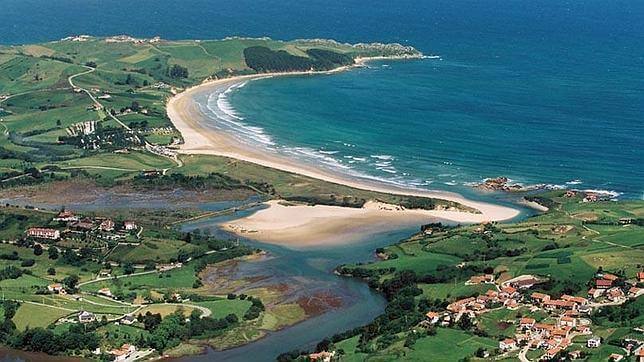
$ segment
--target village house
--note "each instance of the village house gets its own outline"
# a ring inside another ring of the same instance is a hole
[[[111,270],[109,269],[101,269],[98,274],[98,277],[101,278],[110,278],[111,276]]]
[[[105,219],[107,220],[102,221],[99,227],[101,231],[108,232],[113,231],[115,227],[115,223],[110,219]]]
[[[604,289],[591,288],[588,292],[588,298],[593,299],[599,298],[605,291]]]
[[[81,231],[91,231],[95,229],[96,227],[93,220],[89,218],[85,218],[81,220],[73,223],[70,226],[75,229]]]
[[[136,322],[136,318],[134,316],[130,315],[127,315],[121,319],[120,322],[121,323],[127,325],[131,325],[135,323]]]
[[[590,348],[596,348],[600,347],[601,343],[601,339],[599,337],[595,336],[594,336],[587,340],[587,347]]]
[[[568,353],[569,358],[575,360],[573,359],[577,359],[581,358],[582,352],[581,350],[576,350]]]
[[[432,324],[436,324],[439,320],[440,316],[439,313],[431,311],[426,313],[426,317],[428,322]]]
[[[590,326],[586,325],[577,325],[575,328],[577,331],[578,332],[582,334],[589,334],[591,333],[591,329]]]
[[[501,288],[501,290],[500,297],[505,298],[510,298],[517,297],[519,294],[516,288],[509,286],[508,286]]]
[[[576,326],[576,319],[569,316],[565,316],[565,315],[560,318],[559,322],[561,326],[565,326],[574,327]]]
[[[519,324],[520,328],[525,329],[530,329],[535,325],[536,321],[535,319],[531,318],[523,317],[525,318],[521,318]]]
[[[603,279],[597,279],[595,283],[597,289],[607,289],[611,288],[613,283],[611,280]]]
[[[459,300],[458,300],[448,305],[446,309],[451,312],[456,313],[458,313],[466,310],[468,305],[476,300],[474,299],[476,298],[471,297],[463,299]]]
[[[27,236],[35,238],[54,240],[60,239],[60,231],[55,229],[34,227],[27,230]]]
[[[588,304],[588,300],[582,297],[578,297],[564,294],[561,297],[562,300],[571,302],[575,303],[579,305],[584,305]]]
[[[137,350],[135,346],[127,344],[123,344],[120,348],[111,350],[108,353],[114,356],[114,361],[125,361],[133,355],[136,351]]]
[[[547,323],[535,323],[533,330],[538,333],[544,336],[549,336],[550,334],[557,327],[553,324]]]
[[[639,296],[642,292],[642,289],[637,287],[630,287],[628,291],[628,296],[631,298],[635,298]]]
[[[125,220],[123,224],[126,231],[136,230],[137,228],[137,224],[133,221],[129,220]]]
[[[157,271],[162,272],[168,271],[173,269],[182,267],[182,263],[178,262],[177,263],[163,264],[156,264],[155,267]]]
[[[96,319],[95,315],[93,313],[85,311],[81,311],[78,315],[79,322],[82,323],[89,323],[95,321]]]
[[[573,197],[577,195],[577,192],[573,190],[567,190],[564,196],[568,198],[569,198]]]
[[[624,296],[624,292],[619,288],[615,287],[610,289],[607,291],[607,297],[609,300],[614,302],[619,300],[623,298]]]
[[[182,296],[178,293],[173,293],[170,297],[171,300],[174,301],[178,302],[182,302]]]
[[[571,331],[572,327],[568,326],[563,326],[565,327],[556,328],[553,330],[551,334],[553,339],[554,339],[558,342],[560,342],[568,338],[569,332]]]
[[[593,193],[587,193],[583,199],[582,201],[585,203],[593,202],[597,202],[599,199],[598,195]]]
[[[507,338],[509,339],[505,339],[499,342],[499,349],[500,349],[505,352],[506,351],[512,350],[516,348],[517,346],[516,341],[513,339],[511,339]]]
[[[620,278],[619,277],[613,274],[607,273],[603,273],[602,275],[602,279],[613,281],[613,282]]]
[[[528,289],[532,287],[539,282],[538,281],[538,280],[534,278],[525,278],[527,279],[522,279],[511,283],[511,286],[518,289]]]
[[[494,282],[494,275],[490,274],[484,274],[486,275],[473,276],[470,278],[467,284],[473,284],[473,285],[486,283],[490,283]]]
[[[62,284],[58,283],[53,283],[55,284],[49,284],[47,288],[49,292],[53,293],[57,293],[64,294],[65,292],[65,290]]]
[[[331,352],[325,351],[321,351],[321,352],[309,354],[309,356],[308,357],[310,361],[315,362],[331,362],[333,358],[334,358],[336,353],[335,351]]]
[[[624,357],[624,356],[619,354],[613,353],[609,356],[608,360],[611,361],[616,361],[614,362],[620,361],[625,358]]]
[[[562,349],[558,347],[554,347],[556,348],[549,349],[541,358],[541,360],[551,360],[555,358],[559,352],[561,352]]]
[[[575,310],[577,306],[577,304],[573,302],[562,300],[550,300],[543,303],[544,307],[544,308],[551,311],[559,309],[562,310]]]
[[[547,301],[548,301],[552,298],[547,294],[537,292],[533,292],[530,297],[532,300],[534,302],[540,305]]]
[[[644,283],[644,271],[639,271],[637,274],[637,278],[638,282],[642,283],[643,281]]]
[[[112,294],[110,289],[108,288],[102,288],[97,291],[98,294],[106,296],[111,298],[112,296],[113,298],[113,294]]]
[[[62,222],[74,222],[79,220],[79,219],[73,212],[64,210],[59,213],[53,220],[55,221]]]

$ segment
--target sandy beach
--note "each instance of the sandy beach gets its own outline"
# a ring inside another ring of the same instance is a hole
[[[244,219],[235,221],[235,227],[229,226],[229,230],[251,237],[255,234],[263,240],[289,244],[298,243],[302,245],[314,243],[326,243],[334,241],[336,234],[341,235],[350,230],[383,229],[377,226],[383,223],[390,225],[413,224],[418,225],[438,219],[461,223],[478,223],[486,221],[498,221],[511,219],[519,214],[518,210],[504,206],[470,200],[454,193],[400,188],[392,185],[337,174],[261,149],[252,147],[235,139],[232,135],[208,125],[214,121],[203,114],[194,97],[206,95],[218,89],[224,90],[235,84],[242,82],[266,77],[283,76],[318,76],[347,70],[352,67],[344,67],[326,72],[279,73],[242,76],[219,80],[211,80],[188,89],[172,97],[166,105],[169,118],[185,139],[178,152],[186,154],[206,154],[228,157],[355,188],[391,194],[428,197],[457,202],[480,211],[480,213],[472,213],[443,210],[400,210],[394,211],[380,210],[369,203],[361,209],[326,206],[282,206],[274,202],[269,203],[268,208],[260,211]],[[363,65],[366,60],[361,58],[356,64]]]
[[[414,227],[431,222],[445,221],[463,223],[482,222],[487,220],[482,214],[473,214],[464,212],[410,209],[405,209],[398,206],[377,202],[368,202],[361,208],[354,208],[320,205],[311,206],[305,205],[295,205],[277,200],[273,200],[266,203],[268,207],[244,218],[220,225],[226,230],[248,238],[289,247],[312,247],[326,245],[335,245],[362,240],[378,233],[404,227]]]

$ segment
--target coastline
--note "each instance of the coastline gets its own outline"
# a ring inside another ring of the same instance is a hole
[[[369,61],[379,59],[402,59],[404,58],[375,57],[373,58],[357,58],[355,65],[340,67],[332,70],[316,72],[310,71],[302,72],[266,73],[240,76],[216,80],[209,80],[185,90],[171,97],[167,103],[167,114],[177,130],[182,134],[184,142],[179,149],[180,154],[201,154],[227,157],[358,189],[395,195],[425,197],[456,202],[479,211],[478,213],[450,210],[399,210],[395,213],[376,213],[368,208],[341,211],[343,207],[301,206],[288,206],[292,208],[299,208],[300,213],[295,217],[301,221],[297,226],[301,231],[300,236],[305,235],[318,234],[319,239],[331,242],[318,224],[320,219],[324,219],[326,224],[340,221],[337,227],[345,229],[342,225],[352,225],[354,229],[364,228],[365,223],[370,224],[377,220],[385,220],[396,223],[409,222],[406,218],[413,219],[417,225],[438,219],[460,223],[476,223],[509,220],[519,215],[519,210],[504,206],[470,200],[456,193],[437,191],[410,189],[333,173],[278,154],[259,149],[240,142],[231,135],[207,125],[213,121],[202,113],[194,98],[199,95],[209,94],[216,90],[224,90],[237,83],[269,77],[324,75],[332,74],[363,66]],[[229,230],[239,233],[239,229],[251,229],[260,234],[265,230],[277,231],[276,227],[266,227],[279,221],[283,216],[283,210],[269,201],[268,208],[246,218],[237,221],[239,227],[229,227]],[[283,229],[283,238],[274,242],[290,243],[299,237]],[[309,244],[305,239],[298,244]],[[317,208],[314,213],[308,209]]]

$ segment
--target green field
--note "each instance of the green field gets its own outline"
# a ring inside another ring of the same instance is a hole
[[[27,303],[23,303],[18,309],[13,319],[14,322],[18,330],[23,330],[27,328],[46,327],[60,318],[72,314],[73,312],[61,309]]]

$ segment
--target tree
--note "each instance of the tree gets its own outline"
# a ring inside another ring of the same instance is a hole
[[[63,279],[63,283],[65,286],[67,288],[71,290],[75,290],[79,281],[79,277],[77,275],[73,274]]]
[[[52,276],[56,274],[56,270],[52,267],[49,267],[47,271],[48,275],[51,275]]]
[[[42,255],[43,251],[43,249],[41,245],[39,244],[35,244],[33,251],[36,256]]]
[[[463,314],[458,323],[459,328],[463,329],[464,330],[470,330],[474,325],[473,321],[471,319],[468,314]]]
[[[126,263],[123,267],[124,273],[129,275],[130,274],[134,273],[135,270],[133,264],[131,263]]]
[[[168,67],[167,75],[172,78],[176,79],[183,78],[188,78],[189,73],[187,68],[179,65],[177,64],[173,64],[169,69]]]
[[[58,249],[55,247],[50,247],[48,250],[49,259],[50,259],[54,260],[58,258],[59,254],[58,253]]]

